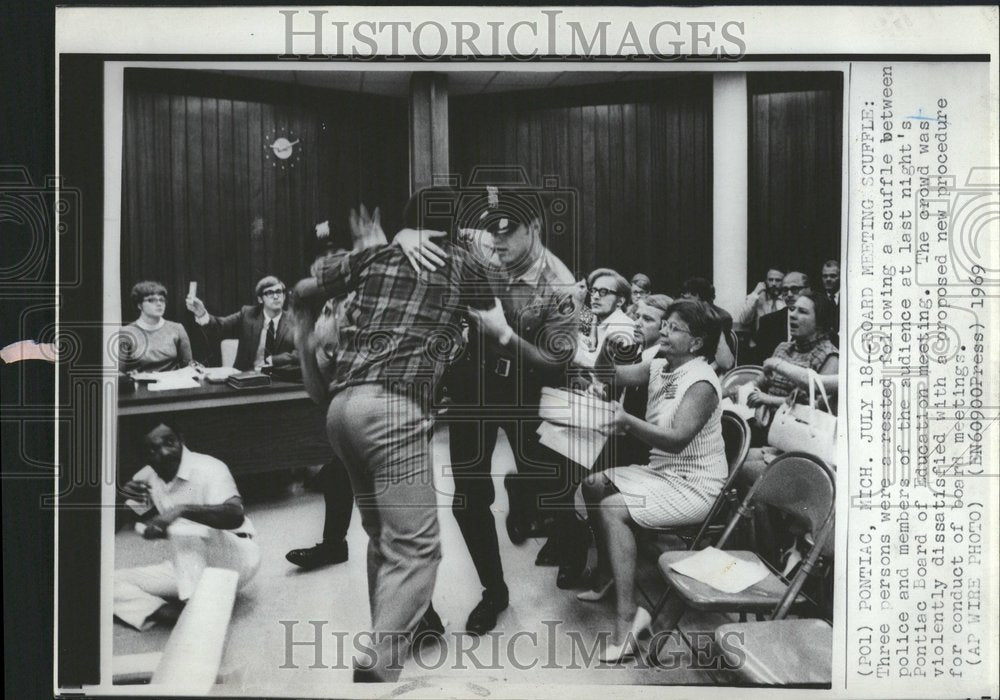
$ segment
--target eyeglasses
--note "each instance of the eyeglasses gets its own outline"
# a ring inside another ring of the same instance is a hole
[[[613,295],[617,296],[617,292],[606,288],[599,288],[595,287],[590,289],[589,292],[591,296],[595,295],[599,297],[599,298],[603,298],[609,295]]]
[[[691,331],[676,324],[672,322],[664,321],[661,324],[661,331],[666,331],[667,333],[671,333],[675,332],[687,334],[692,335]]]
[[[778,291],[782,294],[797,294],[803,290],[806,286],[781,286]]]
[[[150,295],[143,298],[143,302],[148,303],[165,303],[166,301],[165,296],[159,295]]]
[[[270,298],[277,298],[281,297],[285,295],[285,291],[284,288],[279,290],[266,290],[262,292],[262,296]]]

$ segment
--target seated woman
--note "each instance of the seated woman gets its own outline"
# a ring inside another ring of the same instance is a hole
[[[588,476],[584,483],[584,494],[592,522],[597,523],[597,540],[602,556],[595,590],[577,596],[585,600],[599,600],[614,586],[617,598],[617,625],[612,643],[604,652],[601,660],[616,661],[635,652],[635,637],[650,626],[650,613],[637,606],[634,586],[636,559],[634,526],[659,527],[695,523],[706,517],[728,474],[721,424],[720,383],[709,363],[714,358],[720,335],[721,322],[711,308],[701,302],[677,301],[669,307],[660,330],[661,356],[640,364],[616,367],[618,382],[636,387],[648,382],[648,401],[645,421],[628,414],[620,404],[607,429],[636,436],[652,447],[650,464],[618,467]]]
[[[137,370],[145,372],[170,371],[188,365],[192,360],[191,344],[185,328],[179,323],[164,319],[167,291],[161,283],[153,281],[141,281],[132,288],[130,298],[140,311],[139,319],[123,327],[120,337],[120,350],[119,365],[121,371]]]
[[[763,385],[749,395],[746,403],[751,407],[765,406],[772,415],[777,407],[786,402],[795,390],[800,389],[795,399],[802,404],[808,402],[808,385],[810,370],[820,375],[820,380],[830,399],[831,409],[836,413],[836,396],[838,387],[839,351],[830,339],[837,322],[836,309],[825,295],[806,290],[801,292],[789,309],[789,324],[792,340],[778,345],[772,356],[764,362],[765,378]],[[779,453],[774,447],[752,448],[742,471],[743,476],[751,482],[761,475],[766,465]]]

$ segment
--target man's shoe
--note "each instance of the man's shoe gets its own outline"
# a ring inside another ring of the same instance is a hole
[[[286,559],[291,563],[306,570],[314,569],[323,566],[342,563],[348,560],[348,547],[346,542],[342,541],[335,544],[320,543],[310,548],[297,549],[289,551],[286,555]]]
[[[499,614],[509,606],[509,596],[506,590],[498,593],[492,593],[488,590],[483,592],[483,597],[470,614],[467,624],[467,630],[470,634],[479,635],[485,634],[496,627]]]
[[[507,516],[506,525],[508,536],[512,544],[517,545],[523,544],[527,540],[527,535],[524,523],[521,517],[512,513]]]
[[[433,638],[439,638],[443,636],[444,632],[444,626],[439,616],[436,612],[431,604],[418,623],[413,632],[412,639],[412,643],[417,646]]]
[[[563,553],[561,552],[557,537],[553,533],[540,549],[536,557],[535,566],[556,566],[560,564],[560,561],[563,557]]]

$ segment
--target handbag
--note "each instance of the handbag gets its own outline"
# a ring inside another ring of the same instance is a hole
[[[800,451],[815,455],[832,467],[836,466],[837,417],[832,413],[826,392],[817,374],[810,370],[809,375],[809,405],[790,403],[779,406],[772,419],[768,436],[768,444],[784,451]],[[819,409],[816,400],[816,386],[827,411]],[[795,393],[790,398],[794,403]]]

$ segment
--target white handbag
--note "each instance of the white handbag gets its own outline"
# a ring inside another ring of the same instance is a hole
[[[815,455],[832,467],[836,466],[837,417],[832,413],[826,392],[819,377],[813,370],[809,371],[809,405],[787,403],[780,406],[773,416],[768,436],[768,444],[784,451],[801,451]],[[816,402],[816,386],[827,411],[819,409]]]

